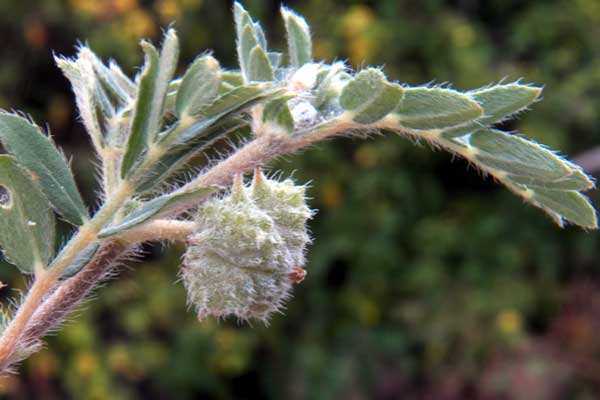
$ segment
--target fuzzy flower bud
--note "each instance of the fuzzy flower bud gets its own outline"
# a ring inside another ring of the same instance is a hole
[[[199,320],[208,316],[223,317],[233,314],[242,320],[256,319],[266,321],[272,313],[279,310],[290,295],[292,284],[304,279],[304,250],[310,240],[305,223],[312,215],[312,211],[306,206],[304,186],[297,186],[289,179],[282,182],[268,179],[258,169],[250,186],[243,185],[241,176],[236,177],[230,195],[212,200],[204,204],[198,212],[196,232],[189,237],[181,274],[188,294],[188,301],[195,306]]]

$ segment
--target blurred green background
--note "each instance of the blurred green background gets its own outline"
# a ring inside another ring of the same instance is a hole
[[[47,340],[48,346],[23,364],[19,374],[0,383],[0,397],[8,399],[499,399],[591,399],[600,398],[600,235],[571,228],[561,231],[546,217],[460,160],[391,135],[365,141],[344,139],[324,144],[273,165],[301,182],[310,182],[311,205],[320,211],[311,224],[316,243],[310,247],[307,279],[297,287],[284,315],[274,317],[269,327],[240,325],[233,322],[198,321],[186,309],[184,289],[176,280],[182,247],[146,247],[143,263],[133,264],[100,290],[59,333]],[[305,15],[312,26],[317,60],[345,59],[353,66],[384,65],[389,78],[410,84],[450,82],[461,90],[518,79],[545,86],[544,101],[503,128],[519,131],[572,157],[600,144],[600,1],[596,0],[415,0],[288,0],[287,5]],[[93,159],[82,125],[78,124],[68,83],[53,64],[52,52],[73,56],[77,40],[86,42],[105,59],[113,57],[133,76],[142,60],[137,41],[144,37],[159,41],[163,27],[173,23],[181,35],[183,68],[199,52],[211,48],[225,67],[235,68],[234,35],[229,0],[0,0],[0,108],[24,110],[40,124],[48,123],[56,140],[71,158],[81,188],[90,204],[96,204]],[[282,49],[285,43],[276,1],[245,1],[245,6],[264,24],[272,47]],[[0,292],[5,301],[27,285],[13,267],[1,265],[0,280],[10,285]],[[598,205],[598,192],[589,194]]]

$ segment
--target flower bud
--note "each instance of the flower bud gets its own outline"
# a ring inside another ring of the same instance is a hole
[[[188,244],[181,273],[188,295],[188,302],[195,306],[199,319],[209,316],[222,317],[234,315],[243,320],[256,319],[266,321],[272,313],[279,310],[290,295],[292,284],[300,282],[306,273],[303,269],[305,247],[310,241],[306,226],[306,220],[312,216],[312,211],[306,206],[304,186],[297,186],[289,179],[282,182],[268,179],[257,169],[251,185],[244,185],[241,176],[236,177],[229,195],[206,202],[198,211],[196,231],[188,238]]]

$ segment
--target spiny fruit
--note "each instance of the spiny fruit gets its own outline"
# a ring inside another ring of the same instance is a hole
[[[241,175],[236,176],[231,191],[227,196],[210,200],[199,209],[196,220],[197,230],[189,237],[181,274],[187,291],[189,304],[195,306],[199,320],[208,316],[221,317],[233,315],[241,320],[258,319],[266,322],[272,313],[281,309],[284,302],[290,296],[291,286],[304,278],[305,272],[303,268],[305,247],[311,241],[305,224],[313,213],[306,204],[305,187],[296,185],[289,178],[281,182],[266,178],[258,168],[250,185],[244,185]]]

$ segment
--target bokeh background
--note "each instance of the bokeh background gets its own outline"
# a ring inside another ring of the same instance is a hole
[[[297,289],[284,315],[274,317],[269,327],[240,325],[233,322],[198,321],[186,309],[184,289],[176,280],[182,247],[145,247],[144,262],[121,270],[119,278],[105,285],[60,333],[48,339],[48,347],[24,363],[19,374],[0,383],[0,398],[11,399],[461,399],[591,399],[600,398],[600,235],[571,228],[560,230],[546,217],[461,161],[399,137],[389,136],[366,140],[336,140],[276,163],[273,167],[293,174],[298,182],[310,182],[311,205],[320,211],[311,224],[316,243],[310,247],[307,279]],[[596,0],[420,0],[305,0],[286,3],[307,17],[313,28],[316,59],[343,59],[353,66],[384,65],[389,78],[410,84],[450,82],[463,91],[495,82],[520,79],[545,86],[544,101],[503,128],[519,131],[572,157],[600,146],[600,2]],[[159,41],[163,27],[173,23],[181,35],[182,67],[200,52],[211,48],[225,67],[236,67],[230,1],[202,0],[0,0],[0,108],[23,110],[50,127],[55,139],[72,158],[79,185],[91,205],[95,204],[93,154],[75,112],[68,82],[53,64],[52,52],[73,56],[78,41],[86,42],[104,58],[115,58],[132,75],[142,60],[137,41],[143,37]],[[284,48],[285,42],[276,1],[247,0],[244,5],[265,25],[272,48]],[[0,265],[0,280],[10,285],[0,291],[4,301],[25,287],[24,279],[10,265]],[[583,160],[592,170],[597,162],[589,156]],[[598,205],[598,192],[588,193]]]

